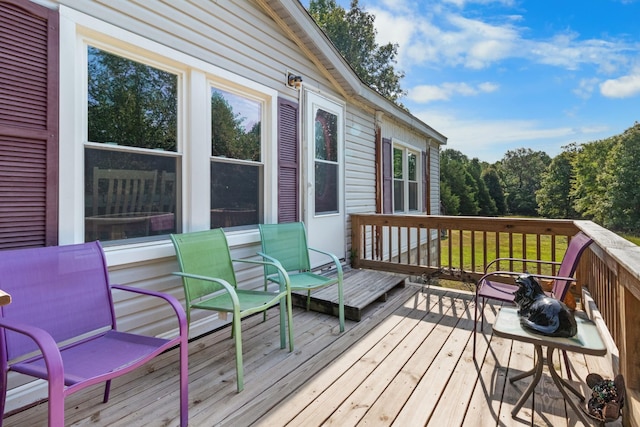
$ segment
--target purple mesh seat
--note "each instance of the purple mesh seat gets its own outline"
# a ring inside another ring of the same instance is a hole
[[[180,346],[180,414],[181,426],[187,426],[188,420],[187,382],[188,368],[187,358],[188,352],[186,317],[181,304],[172,296],[151,291],[110,284],[104,254],[98,241],[84,244],[6,251],[0,251],[0,288],[11,295],[12,302],[0,309],[0,345],[1,381],[0,411],[4,413],[8,371],[14,371],[48,381],[49,411],[49,427],[64,426],[64,401],[66,396],[97,383],[106,382],[103,402],[108,402],[111,380],[135,369],[166,350],[176,346]],[[165,339],[117,331],[111,289],[134,292],[164,299],[175,311],[180,333],[176,338]]]
[[[502,283],[491,279],[492,277],[505,276],[516,277],[524,272],[498,271],[487,273],[487,269],[496,262],[503,261],[526,261],[519,258],[498,258],[487,265],[485,273],[477,283],[475,297],[475,309],[473,347],[473,357],[475,361],[478,316],[481,316],[481,331],[484,327],[484,318],[480,305],[484,306],[485,300],[490,299],[510,303],[514,302],[514,293],[518,289],[518,285]],[[533,277],[553,280],[553,285],[550,296],[563,301],[570,287],[571,283],[575,281],[574,275],[583,251],[594,241],[583,232],[579,232],[571,238],[561,263],[536,260],[526,260],[527,263],[560,265],[556,276],[532,274]],[[567,370],[570,379],[570,373],[567,365]],[[565,361],[568,359],[565,353]]]

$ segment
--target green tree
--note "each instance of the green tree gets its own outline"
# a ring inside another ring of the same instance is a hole
[[[574,176],[574,180],[571,191],[576,211],[584,218],[593,220],[603,225],[609,210],[608,203],[606,197],[606,185],[604,181],[603,169],[610,152],[614,145],[613,138],[583,144],[576,151],[572,164]]]
[[[177,137],[177,76],[159,69],[124,58],[93,47],[88,47],[88,137],[90,141],[105,143],[110,142],[142,148],[159,148],[175,152]]]
[[[464,182],[467,190],[460,195],[460,211],[461,215],[477,215],[480,211],[479,202],[478,200],[479,196],[478,183],[473,176],[463,164],[462,171],[464,178]]]
[[[536,193],[540,187],[543,173],[551,162],[551,158],[545,153],[541,151],[536,151],[526,148],[519,148],[519,149],[507,151],[502,160],[499,162],[500,168],[499,172],[504,183],[505,189],[507,206],[509,213],[518,215],[537,216],[537,208]]]
[[[443,215],[459,215],[460,198],[452,192],[448,182],[441,180],[440,183],[440,196],[441,206],[440,213]]]
[[[477,200],[479,209],[478,214],[484,216],[495,216],[497,213],[497,209],[495,201],[491,196],[488,188],[485,182],[482,178],[483,169],[488,166],[480,162],[478,158],[473,158],[467,166],[467,169],[474,179],[477,190]]]
[[[389,43],[380,47],[375,41],[376,31],[374,26],[375,16],[367,12],[359,6],[358,0],[352,0],[349,12],[337,4],[335,0],[311,0],[309,6],[309,13],[350,65],[361,80],[386,98],[396,103],[405,94],[400,85],[400,80],[404,77],[404,73],[396,70],[395,68],[398,45]]]
[[[245,160],[260,160],[260,123],[256,123],[246,132],[243,124],[246,119],[239,113],[234,113],[233,108],[225,98],[223,94],[217,91],[213,91],[211,97],[211,125],[212,155]]]
[[[477,198],[477,184],[472,175],[468,172],[467,167],[469,161],[467,157],[457,150],[448,149],[442,151],[440,163],[441,168],[441,193],[450,192],[451,197],[445,194],[446,199],[441,198],[442,203],[447,215],[477,215],[479,208]]]
[[[496,209],[496,215],[506,215],[506,205],[503,187],[500,178],[496,169],[494,166],[489,166],[482,171],[481,178],[484,181],[490,196],[494,202]]]
[[[640,229],[640,123],[636,123],[633,127],[629,128],[623,134],[613,137],[613,147],[606,161],[602,180],[606,189],[606,205],[609,209],[609,214],[603,218],[603,225],[613,229],[628,232],[637,233]]]
[[[574,182],[573,161],[576,154],[576,148],[573,144],[568,150],[564,151],[554,158],[545,172],[543,173],[540,188],[536,194],[536,198],[538,205],[538,213],[542,216],[549,218],[561,218],[572,219],[578,216],[574,206],[574,197],[571,191],[572,182]]]

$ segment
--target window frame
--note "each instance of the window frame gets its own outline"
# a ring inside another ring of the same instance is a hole
[[[421,212],[422,207],[426,204],[423,194],[423,186],[421,178],[423,171],[421,151],[407,144],[394,139],[392,142],[391,164],[392,168],[391,174],[392,178],[392,209],[394,214],[399,213],[416,213]],[[397,210],[395,204],[395,183],[402,180],[403,196],[403,210]],[[402,150],[402,164],[403,174],[401,179],[395,177],[395,167],[394,156],[395,150]],[[409,209],[410,202],[409,198],[410,192],[410,183],[415,183],[417,188],[416,190],[417,204],[416,209]],[[409,180],[409,165],[408,158],[409,154],[414,155],[416,160],[415,175],[415,180]]]
[[[176,183],[182,181],[183,161],[183,140],[180,135],[184,134],[182,127],[184,110],[183,105],[184,93],[185,69],[178,67],[170,62],[161,62],[156,58],[152,59],[141,52],[130,52],[101,40],[95,42],[91,37],[86,37],[82,40],[84,48],[83,62],[85,66],[84,95],[85,103],[84,107],[85,115],[82,122],[83,130],[83,148],[116,153],[135,154],[140,154],[158,157],[168,157],[176,160]],[[88,135],[88,119],[87,115],[88,107],[88,46],[99,49],[113,55],[167,72],[176,76],[176,87],[177,91],[176,98],[176,121],[176,151],[171,151],[137,147],[119,143],[115,145],[90,141]],[[167,239],[168,233],[156,236],[137,237],[130,240],[123,239],[103,240],[103,246],[109,246],[128,245],[132,243],[139,243],[150,242]],[[176,228],[175,232],[180,232],[182,212],[184,208],[181,198],[180,185],[176,184],[176,197],[175,204]],[[83,163],[85,160],[86,149],[83,155]],[[86,178],[83,173],[83,183]],[[82,198],[86,206],[87,201]]]
[[[213,88],[222,91],[256,102],[260,104],[261,123],[260,136],[261,147],[260,150],[260,160],[256,161],[231,158],[226,158],[219,156],[214,156],[211,152],[211,124],[207,127],[209,146],[209,156],[210,164],[214,162],[226,163],[239,165],[256,166],[262,169],[261,183],[262,189],[262,193],[259,198],[258,204],[259,213],[258,211],[259,219],[263,224],[267,219],[265,214],[267,201],[272,199],[266,197],[265,193],[271,191],[266,184],[266,180],[268,166],[266,162],[266,158],[270,157],[268,147],[269,144],[275,148],[277,144],[275,139],[269,141],[268,138],[267,126],[262,126],[266,121],[266,112],[270,103],[277,103],[277,97],[274,99],[267,97],[261,92],[237,85],[231,85],[223,80],[210,77],[208,81],[209,97]],[[211,102],[208,102],[208,116],[210,121],[212,116],[211,106]],[[258,229],[252,225],[238,225],[244,229]],[[272,164],[271,171],[272,175],[277,173]],[[209,175],[209,183],[212,179]],[[234,230],[240,230],[239,227]],[[272,127],[276,125],[272,123]],[[272,159],[276,157],[271,156]]]
[[[210,82],[259,97],[264,101],[262,133],[263,137],[262,156],[264,167],[264,222],[277,219],[277,164],[276,159],[278,91],[189,55],[112,25],[60,4],[61,25],[60,96],[60,188],[65,190],[60,192],[59,245],[84,242],[84,153],[87,136],[87,44],[179,75],[178,90],[178,130],[176,155],[181,157],[177,172],[182,173],[181,196],[177,201],[183,211],[177,228],[184,232],[209,229],[210,217],[209,183],[210,147]],[[165,239],[132,243],[123,242],[105,249],[110,266],[148,260],[173,254],[172,245],[167,235]],[[229,233],[229,244],[245,244],[257,242],[260,235],[256,229]]]

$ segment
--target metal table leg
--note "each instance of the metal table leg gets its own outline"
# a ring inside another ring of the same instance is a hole
[[[554,348],[552,347],[548,347],[547,352],[547,362],[551,377],[567,403],[571,406],[576,414],[585,425],[591,425],[592,421],[588,419],[582,410],[578,406],[574,400],[568,393],[567,388],[581,400],[579,401],[584,401],[584,396],[570,384],[565,381],[559,376],[554,367],[552,360]]]
[[[535,345],[536,357],[534,368],[530,371],[511,377],[509,382],[513,382],[524,378],[533,375],[533,378],[531,383],[517,402],[511,413],[512,417],[515,417],[529,396],[532,394],[542,375],[544,362],[542,348],[540,345]]]

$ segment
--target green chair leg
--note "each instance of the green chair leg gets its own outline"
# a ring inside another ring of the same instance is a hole
[[[239,314],[234,316],[232,327],[232,335],[234,336],[236,356],[236,363],[237,385],[237,393],[241,392],[244,388],[243,358],[242,353],[242,347],[241,330],[239,330],[241,327],[241,323]]]

